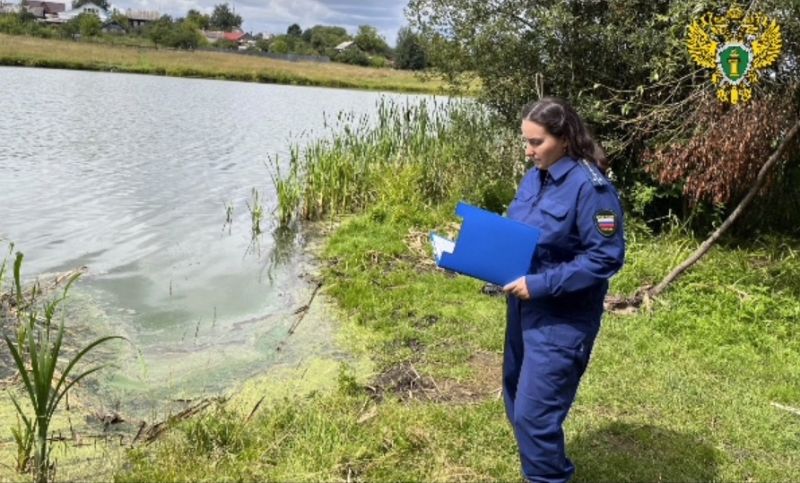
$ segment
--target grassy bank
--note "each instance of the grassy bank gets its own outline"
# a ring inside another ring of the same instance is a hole
[[[83,70],[125,72],[183,77],[193,77],[269,83],[427,93],[435,93],[443,91],[444,83],[437,80],[420,80],[412,72],[360,67],[336,63],[293,62],[250,56],[211,52],[197,52],[118,46],[0,34],[0,65],[57,68]]]
[[[513,134],[492,128],[489,120],[467,109],[450,112],[450,125],[408,110],[358,134],[314,147],[295,157],[293,170],[282,178],[287,213],[311,218],[352,212],[329,239],[323,255],[325,291],[339,306],[341,344],[347,351],[370,356],[374,365],[369,375],[342,364],[333,384],[311,393],[273,398],[253,412],[250,405],[224,405],[198,419],[178,425],[164,441],[133,451],[115,478],[121,481],[189,480],[370,481],[519,481],[518,465],[513,436],[506,422],[499,394],[504,317],[504,299],[483,294],[480,282],[439,272],[432,265],[426,248],[428,231],[453,231],[453,206],[459,197],[490,206],[519,173]],[[791,481],[800,479],[800,417],[771,404],[800,407],[800,265],[798,240],[761,238],[739,245],[734,240],[720,247],[655,304],[635,315],[607,315],[576,404],[567,423],[568,449],[578,468],[577,481],[658,481],[714,480]],[[628,231],[629,255],[625,268],[612,282],[612,293],[627,294],[658,279],[698,244],[678,227],[657,237],[633,221]],[[312,188],[314,174],[329,176]]]
[[[121,481],[222,479],[321,480],[355,479],[389,481],[516,480],[517,466],[513,440],[498,397],[504,301],[481,294],[481,284],[464,278],[452,278],[426,267],[412,243],[418,230],[445,224],[447,217],[376,219],[373,212],[346,223],[331,239],[326,253],[328,290],[343,310],[349,347],[370,353],[377,363],[375,374],[361,381],[342,372],[337,389],[275,402],[244,424],[246,413],[224,408],[199,420],[184,425],[156,447],[134,452]],[[800,479],[800,417],[771,406],[771,402],[800,407],[800,339],[797,321],[800,316],[800,262],[794,255],[800,244],[771,239],[745,248],[723,247],[648,312],[632,316],[607,315],[593,359],[567,427],[569,447],[581,481],[672,481],[705,480],[791,481]],[[683,255],[696,244],[689,237],[667,236],[658,238],[638,237],[632,244],[628,265],[614,282],[614,293],[622,292],[665,273],[671,261],[660,254]]]

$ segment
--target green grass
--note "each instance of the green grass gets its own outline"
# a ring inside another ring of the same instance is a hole
[[[428,231],[453,231],[455,202],[461,199],[496,208],[506,185],[512,185],[521,170],[514,133],[499,129],[478,110],[456,107],[441,121],[416,110],[388,109],[376,127],[362,127],[293,155],[291,174],[275,179],[289,183],[280,216],[286,221],[297,215],[311,219],[346,214],[322,252],[326,295],[338,306],[342,349],[372,358],[371,374],[342,367],[336,384],[300,394],[271,398],[249,419],[250,405],[230,404],[175,428],[165,441],[133,451],[116,478],[121,481],[165,480],[392,481],[520,481],[515,444],[498,395],[505,319],[504,299],[481,294],[481,282],[442,273],[431,266],[427,243]],[[607,315],[577,400],[566,426],[569,453],[577,466],[576,481],[800,481],[800,417],[772,406],[772,402],[800,408],[800,265],[798,240],[762,238],[741,243],[728,239],[667,292],[635,315]],[[630,295],[643,285],[654,284],[699,244],[678,226],[656,237],[635,220],[629,220],[627,265],[612,281],[612,294]],[[408,376],[411,367],[420,377],[411,381],[396,376]]]
[[[118,480],[274,480],[457,481],[470,480],[518,481],[514,441],[497,396],[499,368],[476,364],[476,354],[490,355],[482,361],[499,363],[504,327],[504,301],[479,294],[480,283],[461,277],[451,277],[426,267],[403,240],[409,233],[444,226],[450,219],[447,208],[409,217],[403,211],[388,217],[375,215],[389,208],[379,206],[346,222],[329,240],[325,253],[327,290],[342,309],[343,331],[367,334],[350,344],[373,355],[377,374],[402,362],[411,362],[419,373],[433,377],[439,387],[471,387],[480,397],[465,397],[456,391],[441,400],[407,399],[399,393],[376,403],[368,394],[369,377],[355,380],[344,371],[336,389],[276,400],[246,424],[246,414],[227,407],[178,427],[165,442],[133,452]],[[702,480],[795,481],[800,479],[800,417],[773,407],[771,402],[800,407],[800,301],[800,262],[795,254],[800,244],[792,240],[760,240],[743,247],[722,246],[648,310],[633,316],[607,316],[577,400],[567,424],[568,450],[578,468],[577,481],[675,481]],[[692,249],[697,242],[674,232],[660,237],[633,235],[627,265],[612,283],[614,293],[629,292],[631,287],[657,279],[672,263],[663,253],[678,254]]]
[[[93,43],[0,34],[0,65],[20,66],[137,73],[185,77],[195,77],[253,82],[410,92],[435,93],[443,92],[446,87],[442,80],[425,80],[408,71],[368,68],[336,63],[292,62],[258,57],[215,52],[198,51],[194,52],[133,46]]]

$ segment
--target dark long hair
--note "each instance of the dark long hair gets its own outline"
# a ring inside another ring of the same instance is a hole
[[[522,120],[534,122],[542,126],[553,136],[567,141],[567,153],[575,159],[585,159],[593,163],[604,172],[608,166],[608,161],[603,150],[590,134],[583,121],[576,111],[565,101],[559,98],[551,97],[546,97],[537,101],[531,102],[524,106],[521,113]]]

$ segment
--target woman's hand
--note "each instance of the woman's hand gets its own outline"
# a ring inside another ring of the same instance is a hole
[[[519,298],[523,300],[530,300],[530,294],[528,290],[525,277],[523,276],[512,282],[504,286],[503,289],[504,292],[514,295]]]

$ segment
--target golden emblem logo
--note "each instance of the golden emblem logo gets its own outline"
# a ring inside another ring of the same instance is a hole
[[[693,21],[689,27],[686,43],[690,56],[695,63],[702,67],[714,70],[711,77],[711,82],[717,89],[716,93],[719,101],[734,104],[750,101],[752,94],[752,86],[759,82],[759,71],[769,67],[779,59],[782,43],[782,37],[780,28],[776,21],[761,13],[747,13],[739,6],[732,6],[725,15],[716,15],[710,12]]]

